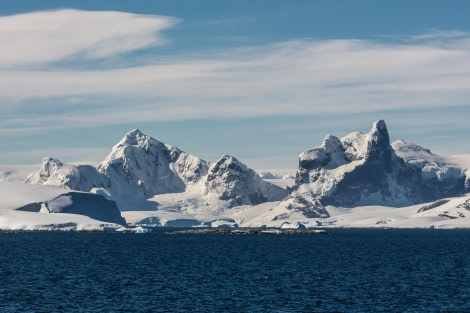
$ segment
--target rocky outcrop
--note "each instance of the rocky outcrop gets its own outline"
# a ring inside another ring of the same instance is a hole
[[[314,198],[309,194],[304,194],[302,195],[296,195],[291,203],[287,206],[287,210],[288,209],[295,212],[300,212],[304,216],[308,218],[325,218],[330,217],[328,212],[323,205],[319,200]]]

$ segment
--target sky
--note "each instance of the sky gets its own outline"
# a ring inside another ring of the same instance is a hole
[[[326,134],[342,137],[353,131],[368,132],[375,120],[385,119],[392,141],[400,139],[412,141],[440,155],[470,154],[470,34],[470,1],[402,0],[388,1],[250,0],[224,1],[162,0],[156,1],[20,0],[3,3],[0,10],[0,164],[40,164],[43,157],[55,157],[64,162],[102,161],[114,145],[130,130],[138,128],[147,135],[211,162],[226,154],[233,155],[250,167],[257,169],[293,169],[298,166],[298,154],[320,145]]]

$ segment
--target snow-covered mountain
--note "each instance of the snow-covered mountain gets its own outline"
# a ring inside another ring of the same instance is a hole
[[[205,195],[216,194],[220,200],[225,200],[230,203],[230,207],[245,204],[259,204],[264,202],[280,200],[285,196],[285,192],[280,188],[272,184],[263,181],[259,175],[255,171],[250,169],[245,165],[232,156],[225,155],[210,166],[208,174],[205,183],[206,188]]]
[[[127,197],[138,197],[146,198],[158,194],[184,192],[187,187],[196,183],[207,174],[209,165],[206,161],[184,152],[173,146],[165,144],[142,133],[138,129],[130,131],[118,144],[113,147],[111,152],[97,168],[99,172],[109,179],[110,184],[107,188],[111,194]]]
[[[133,130],[114,146],[104,161],[96,165],[66,164],[52,158],[45,158],[38,171],[31,173],[27,179],[28,184],[0,183],[0,229],[105,229],[121,227],[123,216],[128,225],[177,226],[218,226],[277,227],[284,225],[302,225],[308,227],[425,227],[445,228],[470,227],[470,172],[470,155],[440,157],[413,143],[402,140],[391,143],[385,121],[376,121],[368,133],[354,132],[340,138],[328,134],[319,147],[301,153],[295,181],[288,170],[276,171],[262,171],[265,180],[234,157],[225,155],[212,164],[143,134],[138,130]],[[17,181],[25,169],[2,167],[4,180]]]
[[[115,200],[122,211],[132,210],[155,209],[162,205],[168,208],[172,206],[176,209],[181,209],[180,203],[160,203],[156,196],[164,194],[178,194],[182,197],[187,198],[193,211],[204,205],[205,212],[209,209],[218,210],[222,207],[227,208],[239,205],[250,205],[279,200],[285,196],[285,190],[262,180],[257,173],[248,168],[234,157],[225,155],[214,163],[210,164],[204,160],[180,150],[176,147],[161,142],[135,129],[126,134],[123,139],[116,144],[104,161],[96,167],[90,166],[76,166],[62,163],[56,159],[44,158],[40,170],[29,175],[26,182],[32,184],[56,186],[83,191],[89,191],[105,195],[109,198]]]
[[[33,184],[67,188],[68,189],[82,191],[88,191],[94,188],[107,188],[110,184],[109,179],[98,171],[94,166],[88,165],[82,165],[64,164],[60,161],[53,158],[47,157],[44,158],[39,170],[31,173],[26,179],[26,184]]]
[[[375,122],[369,133],[354,132],[340,139],[331,135],[326,136],[321,146],[304,152],[299,157],[299,166],[296,177],[295,185],[290,190],[290,200],[289,205],[291,209],[302,211],[306,217],[322,217],[329,216],[325,206],[348,207],[371,205],[383,205],[395,207],[406,206],[433,201],[441,198],[459,196],[469,191],[469,182],[468,171],[461,167],[433,154],[428,150],[411,143],[400,140],[391,145],[387,128],[383,119]]]

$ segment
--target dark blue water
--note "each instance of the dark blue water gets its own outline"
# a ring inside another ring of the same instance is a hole
[[[145,234],[95,233],[0,233],[0,312],[470,312],[470,230],[330,230],[328,235],[170,235],[160,232]]]

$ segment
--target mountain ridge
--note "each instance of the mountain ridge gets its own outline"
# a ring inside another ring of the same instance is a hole
[[[348,215],[355,219],[361,216],[374,223],[356,221],[357,225],[408,225],[408,219],[441,221],[443,226],[446,219],[458,219],[450,225],[464,225],[467,207],[465,193],[470,191],[470,172],[467,165],[460,166],[450,158],[442,157],[414,143],[401,140],[390,143],[390,136],[385,121],[377,120],[367,134],[355,130],[342,138],[327,134],[320,146],[302,152],[298,157],[299,165],[293,185],[281,184],[285,189],[267,183],[254,171],[232,156],[224,155],[215,162],[208,162],[168,144],[163,143],[135,129],[127,133],[111,150],[107,157],[96,166],[85,166],[66,164],[51,158],[45,158],[40,169],[28,176],[28,182],[96,193],[116,202],[125,218],[133,225],[180,226],[247,226],[280,225],[285,222],[294,223],[301,221],[310,227],[353,225],[348,222]],[[371,216],[367,214],[389,214],[386,216]],[[394,208],[394,212],[380,208]]]
[[[88,192],[89,191],[102,194],[117,202],[121,210],[135,210],[140,208],[157,209],[159,202],[150,202],[146,200],[161,194],[187,193],[196,198],[192,203],[200,202],[207,206],[215,197],[217,204],[228,208],[239,205],[251,205],[269,201],[281,200],[285,196],[285,192],[280,188],[262,180],[256,172],[249,168],[234,157],[225,155],[215,162],[211,164],[195,156],[182,151],[174,146],[163,143],[149,136],[145,135],[137,128],[128,132],[111,150],[107,157],[97,167],[87,166],[76,166],[63,163],[56,159],[50,158],[44,158],[40,170],[32,173],[28,177],[25,183],[55,186]]]

